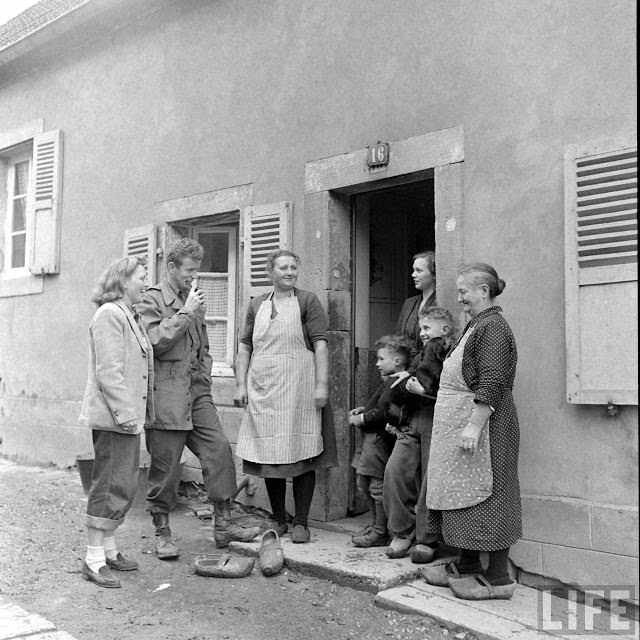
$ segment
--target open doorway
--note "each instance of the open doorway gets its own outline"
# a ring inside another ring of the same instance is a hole
[[[375,365],[376,355],[375,342],[380,336],[394,332],[394,328],[404,300],[416,293],[411,275],[412,256],[420,251],[435,250],[434,180],[429,180],[353,195],[352,203],[353,245],[352,249],[354,280],[352,304],[353,330],[354,395],[352,406],[364,405],[381,380]],[[367,507],[355,484],[355,470],[352,469],[349,486],[350,511],[353,515],[366,511]],[[351,453],[358,450],[360,434],[354,429],[351,433]]]

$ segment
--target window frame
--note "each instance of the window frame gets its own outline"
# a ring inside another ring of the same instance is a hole
[[[33,186],[33,164],[32,160],[33,154],[31,144],[27,142],[21,145],[16,149],[7,153],[6,188],[6,204],[4,208],[5,222],[4,250],[5,260],[2,272],[4,278],[10,279],[27,277],[31,276],[29,266],[31,258],[33,237],[33,210],[32,206]],[[14,213],[13,204],[16,198],[14,191],[16,165],[26,161],[28,165],[27,190],[24,195],[25,203],[25,253],[24,264],[19,267],[12,267],[13,249],[13,238],[15,234],[12,229]]]
[[[218,277],[226,273],[227,285],[227,314],[225,318],[208,314],[205,310],[205,322],[226,322],[226,335],[225,362],[213,360],[211,373],[212,377],[235,377],[234,369],[237,344],[236,340],[238,324],[239,293],[237,284],[238,258],[240,248],[239,243],[239,225],[219,224],[212,223],[194,226],[192,230],[192,238],[198,241],[201,233],[227,233],[228,240],[227,272],[209,272],[200,271],[198,277]],[[208,353],[212,354],[212,345],[210,344]]]

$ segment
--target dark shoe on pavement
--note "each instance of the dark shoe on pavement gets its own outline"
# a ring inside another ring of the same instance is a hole
[[[291,541],[294,543],[306,543],[310,541],[310,531],[308,527],[300,524],[295,524],[291,536]]]
[[[99,568],[98,572],[92,571],[85,561],[84,563],[83,561],[82,572],[86,580],[93,582],[99,586],[107,588],[120,588],[121,584],[118,578],[114,576],[109,568],[105,565]]]
[[[223,526],[214,526],[214,538],[217,548],[227,548],[231,541],[248,542],[252,540],[260,534],[260,527],[242,527],[230,521],[226,521]]]
[[[282,536],[286,534],[288,530],[288,526],[286,522],[280,523],[274,520],[269,520],[266,524],[265,532],[271,529],[275,531],[279,535],[277,536]]]
[[[121,571],[131,571],[136,570],[140,567],[136,561],[124,557],[119,551],[115,559],[106,558],[106,563],[108,567],[114,570]]]
[[[196,559],[195,564],[195,573],[199,575],[207,577],[228,578],[239,578],[247,576],[252,570],[256,561],[252,558],[237,556],[231,556],[226,553],[218,559]]]
[[[410,556],[411,562],[417,564],[424,564],[432,562],[437,557],[437,549],[424,544],[416,544],[411,551]]]
[[[352,538],[353,546],[366,548],[373,547],[385,546],[389,544],[389,537],[387,533],[381,533],[372,527],[367,532],[362,535],[354,535]]]
[[[259,558],[258,562],[262,573],[266,576],[273,576],[280,572],[283,566],[284,560],[283,552],[277,531],[271,529],[266,531],[263,535],[259,552]]]

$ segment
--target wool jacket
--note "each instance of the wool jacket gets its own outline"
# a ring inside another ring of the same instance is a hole
[[[209,346],[204,311],[201,306],[196,313],[183,311],[183,302],[166,279],[146,290],[142,301],[137,307],[147,330],[154,352],[155,392],[155,422],[147,428],[177,430],[191,430],[192,386],[202,394],[211,395],[211,373],[212,359],[209,353]]]
[[[80,422],[95,430],[109,430],[124,433],[140,433],[144,425],[154,421],[153,392],[154,376],[152,347],[144,328],[136,320],[133,310],[121,301],[104,303],[97,310],[90,324],[90,351],[87,383],[80,416]],[[133,420],[139,421],[135,432],[123,431],[120,425]]]

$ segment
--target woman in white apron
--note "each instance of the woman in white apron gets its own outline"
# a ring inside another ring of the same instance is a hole
[[[287,531],[285,502],[286,478],[292,478],[295,509],[291,539],[295,543],[309,542],[308,516],[315,486],[315,470],[336,465],[335,436],[329,419],[330,411],[322,411],[328,401],[327,317],[318,299],[313,293],[295,288],[299,258],[288,250],[278,250],[267,258],[267,272],[273,283],[273,291],[252,300],[248,308],[243,334],[240,339],[236,371],[237,388],[236,402],[246,407],[239,432],[236,454],[242,459],[244,473],[264,478],[275,522],[273,528],[281,535]]]
[[[519,425],[512,394],[517,358],[516,344],[511,330],[494,300],[503,291],[505,284],[492,267],[483,263],[476,263],[463,268],[458,277],[458,299],[472,318],[444,363],[435,409],[427,484],[427,534],[441,536],[448,545],[462,549],[459,561],[427,568],[422,573],[430,584],[450,587],[459,598],[469,599],[510,598],[516,588],[508,573],[508,550],[522,535],[520,492],[518,478]],[[480,552],[488,552],[489,566],[484,570],[480,562]]]

